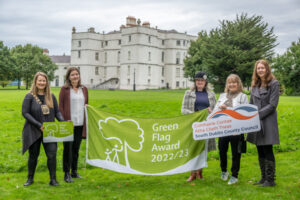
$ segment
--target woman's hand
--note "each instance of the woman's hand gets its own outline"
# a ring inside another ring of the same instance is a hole
[[[218,107],[222,110],[228,109],[227,108],[227,106],[223,104]]]
[[[41,126],[40,129],[43,133],[44,130],[44,126]]]
[[[208,107],[208,112],[211,113],[212,113],[212,111],[210,107]]]

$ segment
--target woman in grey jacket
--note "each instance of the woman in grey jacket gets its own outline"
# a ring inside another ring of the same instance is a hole
[[[208,85],[207,76],[204,72],[199,72],[194,76],[195,83],[194,87],[190,90],[187,90],[185,93],[182,104],[182,108],[181,110],[182,114],[188,114],[193,113],[197,111],[202,110],[207,108],[210,113],[214,108],[216,103],[216,97],[214,93],[210,91],[209,90],[207,86]],[[202,169],[200,169],[196,171],[192,171],[190,176],[187,180],[189,183],[197,178],[203,179],[202,173]],[[215,139],[209,139],[208,142],[208,151],[216,150],[216,144]]]
[[[261,125],[261,132],[249,133],[247,137],[247,141],[251,142],[257,146],[258,155],[261,172],[261,180],[253,184],[255,185],[262,184],[262,186],[274,186],[275,184],[274,180],[275,174],[275,158],[273,152],[273,144],[279,144],[279,135],[277,119],[277,114],[276,109],[278,104],[280,92],[280,87],[279,83],[275,78],[272,73],[270,66],[266,60],[258,60],[255,65],[252,77],[252,88],[250,100],[250,103],[256,105],[258,108]]]
[[[238,182],[238,175],[240,167],[241,149],[240,151],[239,146],[244,140],[244,136],[243,134],[237,135],[221,137],[219,138],[218,143],[220,159],[220,164],[222,172],[221,179],[225,181],[228,179],[229,174],[227,171],[227,153],[230,142],[231,146],[232,158],[231,177],[228,183],[229,185],[234,184]],[[247,95],[242,92],[243,86],[241,80],[239,76],[235,74],[232,74],[227,77],[226,82],[225,91],[220,96],[214,109],[225,109],[228,107],[235,107],[242,104],[248,104],[248,99]]]

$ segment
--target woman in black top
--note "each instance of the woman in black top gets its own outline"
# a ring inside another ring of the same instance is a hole
[[[56,142],[50,143],[43,143],[43,140],[42,133],[44,129],[43,122],[54,122],[56,117],[60,121],[64,121],[63,117],[59,111],[57,102],[55,96],[50,92],[50,88],[48,79],[47,75],[41,72],[36,72],[31,89],[29,93],[25,97],[22,106],[22,114],[26,120],[23,130],[22,134],[23,140],[23,155],[29,148],[28,169],[28,179],[24,186],[28,186],[34,183],[34,175],[40,150],[41,142],[43,144],[45,152],[47,156],[47,164],[50,174],[50,185],[55,186],[59,184],[56,180],[56,160],[57,144]]]

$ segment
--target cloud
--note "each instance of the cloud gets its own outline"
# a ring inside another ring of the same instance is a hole
[[[278,38],[279,45],[275,49],[277,53],[281,53],[294,41],[298,39],[300,31],[300,2],[296,0],[278,0],[274,1],[270,0],[262,1],[258,0],[248,1],[229,0],[225,1],[221,0],[214,1],[194,0],[176,0],[172,1],[162,0],[130,0],[126,1],[116,0],[112,1],[96,0],[78,1],[80,0],[54,0],[50,1],[30,0],[24,1],[12,0],[8,1],[0,0],[0,39],[4,41],[5,45],[11,47],[18,44],[32,43],[50,50],[50,55],[56,55],[65,53],[70,55],[71,41],[71,30],[74,25],[78,31],[86,31],[90,27],[95,27],[97,32],[119,30],[120,25],[126,23],[125,18],[130,15],[140,18],[143,21],[150,21],[152,27],[158,26],[161,29],[175,29],[181,32],[187,31],[190,34],[195,35],[202,30],[209,30],[218,26],[220,20],[226,19],[231,20],[235,19],[236,15],[245,12],[250,15],[262,15],[264,19],[270,26],[274,26],[274,31]]]

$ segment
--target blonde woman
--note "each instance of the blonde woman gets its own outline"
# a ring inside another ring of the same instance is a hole
[[[40,151],[40,146],[42,142],[44,147],[47,158],[47,164],[50,174],[50,185],[55,186],[59,185],[56,179],[56,160],[57,144],[56,142],[50,143],[43,143],[42,139],[43,139],[42,133],[44,129],[43,122],[54,122],[56,117],[60,121],[64,121],[63,117],[59,111],[57,102],[55,96],[50,92],[50,88],[48,79],[47,75],[41,72],[37,72],[34,77],[32,86],[30,91],[25,97],[22,106],[22,114],[26,120],[25,123],[22,134],[23,140],[23,154],[29,149],[28,168],[28,177],[27,181],[23,186],[28,186],[33,184],[35,171],[37,164],[38,158]]]
[[[232,159],[231,176],[228,182],[229,185],[234,184],[238,182],[238,175],[240,167],[241,149],[239,149],[241,143],[244,142],[244,135],[219,137],[218,144],[220,159],[220,164],[222,172],[221,175],[221,179],[225,181],[228,179],[229,174],[227,171],[227,153],[230,142],[231,145]],[[242,104],[248,104],[248,99],[247,95],[242,92],[243,86],[241,80],[239,76],[235,74],[232,74],[227,77],[226,82],[224,93],[221,94],[218,100],[215,108],[224,109],[228,107],[235,107]]]
[[[187,90],[185,93],[182,104],[182,108],[181,110],[182,114],[187,114],[195,112],[201,110],[206,109],[210,112],[214,109],[216,102],[216,97],[214,93],[209,90],[207,86],[208,82],[206,73],[202,72],[198,72],[195,76],[194,78],[195,82],[194,81],[194,86],[191,90]],[[197,178],[202,179],[203,177],[202,173],[202,169],[199,169],[195,171],[191,171],[191,175],[190,176],[187,180],[187,182],[191,182]],[[208,142],[208,151],[216,150],[216,144],[215,139],[209,139]]]

